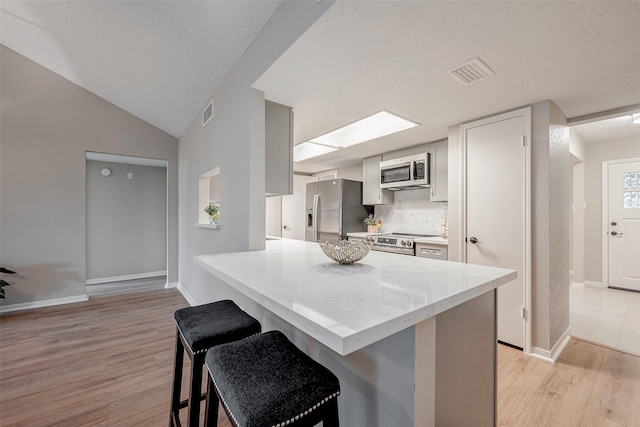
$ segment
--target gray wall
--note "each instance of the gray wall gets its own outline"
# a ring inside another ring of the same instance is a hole
[[[212,96],[214,103],[214,116],[206,126],[202,128],[201,115],[197,115],[180,139],[179,147],[180,265],[180,284],[193,303],[205,303],[219,298],[207,284],[209,274],[193,263],[193,255],[264,248],[265,232],[265,110],[265,98],[262,92],[250,87],[271,65],[333,2],[322,2],[283,2],[276,10],[263,29]],[[219,231],[194,226],[198,219],[198,179],[200,175],[218,166],[220,167],[220,192],[221,214]]]
[[[176,139],[13,51],[1,46],[1,117],[0,130],[2,137],[0,168],[0,253],[2,265],[18,271],[20,275],[12,279],[12,286],[7,289],[7,299],[2,301],[3,305],[43,301],[84,296],[86,275],[85,232],[85,181],[86,151],[90,151],[168,160],[168,280],[172,282],[177,280],[177,143]]]
[[[135,165],[88,160],[86,170],[87,204],[87,230],[86,243],[87,265],[87,280],[142,274],[166,270],[167,229],[166,188],[166,168],[160,167]],[[107,168],[112,172],[108,177],[102,176],[100,172],[102,168]],[[128,173],[133,173],[133,179],[126,178]]]
[[[640,157],[640,141],[634,137],[618,139],[585,144],[585,200],[586,204],[585,217],[585,281],[602,283],[602,165],[602,161]]]

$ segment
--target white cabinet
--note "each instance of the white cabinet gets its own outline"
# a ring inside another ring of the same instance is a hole
[[[376,156],[372,157],[366,158],[363,161],[363,205],[393,204],[394,200],[394,195],[392,191],[380,188],[380,161],[382,160],[382,156]]]
[[[430,182],[431,186],[430,191],[430,201],[448,201],[448,141],[443,141],[430,144],[431,161]]]
[[[265,192],[270,195],[288,195],[293,193],[293,112],[291,108],[286,106],[267,101],[265,103]]]

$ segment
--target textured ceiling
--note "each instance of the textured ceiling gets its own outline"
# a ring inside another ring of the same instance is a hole
[[[349,164],[359,159],[401,147],[446,138],[448,126],[547,99],[553,100],[569,118],[640,103],[640,2],[571,1],[533,2],[366,2],[344,1],[335,4],[257,81],[255,87],[265,91],[267,98],[293,107],[295,112],[294,142],[299,143],[383,109],[389,110],[422,124],[410,130],[296,164],[297,171],[314,172]],[[495,75],[468,86],[461,85],[447,75],[447,71],[475,57],[480,57],[495,71]]]
[[[586,143],[591,143],[631,137],[636,137],[638,140],[638,152],[640,156],[640,124],[632,124],[632,115],[624,115],[624,116],[578,125],[572,128],[581,138]]]
[[[277,8],[280,1],[91,1],[4,1],[0,2],[1,20],[0,40],[3,44],[172,135],[178,138],[193,118],[198,115],[208,99]]]
[[[569,118],[640,103],[640,1],[531,1],[527,2],[481,1],[337,1],[253,86],[266,92],[267,98],[295,108],[294,143],[299,143],[385,108],[422,124],[416,128],[297,164],[296,171],[314,172],[351,164],[364,157],[446,137],[448,126],[551,98]],[[207,100],[276,9],[281,1],[0,1],[1,43],[178,138],[192,119],[199,115]],[[497,74],[469,86],[461,86],[445,72],[475,57],[481,57]],[[607,139],[612,135],[640,135],[640,125],[624,129],[577,127],[584,140]]]

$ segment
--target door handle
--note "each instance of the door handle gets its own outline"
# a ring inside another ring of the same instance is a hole
[[[479,243],[483,243],[480,241],[475,237],[471,237],[469,240],[470,243],[474,244]]]
[[[615,232],[617,231],[612,231],[610,234],[613,236],[622,236],[623,234],[624,233]]]
[[[288,230],[292,229],[287,225],[284,225],[283,228],[284,230]]]

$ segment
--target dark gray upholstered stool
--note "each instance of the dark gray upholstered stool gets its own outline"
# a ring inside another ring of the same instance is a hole
[[[302,352],[281,333],[277,331],[271,331],[239,341],[214,347],[208,350],[205,360],[209,373],[205,419],[205,426],[210,427],[216,426],[219,400],[221,401],[233,425],[244,427],[272,427],[313,426],[322,421],[324,427],[339,427],[337,396],[341,393],[338,378],[327,369]]]
[[[233,301],[224,300],[206,304],[177,310],[174,315],[177,327],[173,378],[171,400],[170,426],[180,426],[179,413],[180,409],[188,406],[188,426],[197,426],[199,422],[200,403],[206,396],[201,394],[202,380],[202,374],[206,352],[210,348],[217,345],[242,339],[262,332],[260,323],[237,306]],[[191,358],[191,374],[189,395],[187,400],[180,401],[184,352]]]

